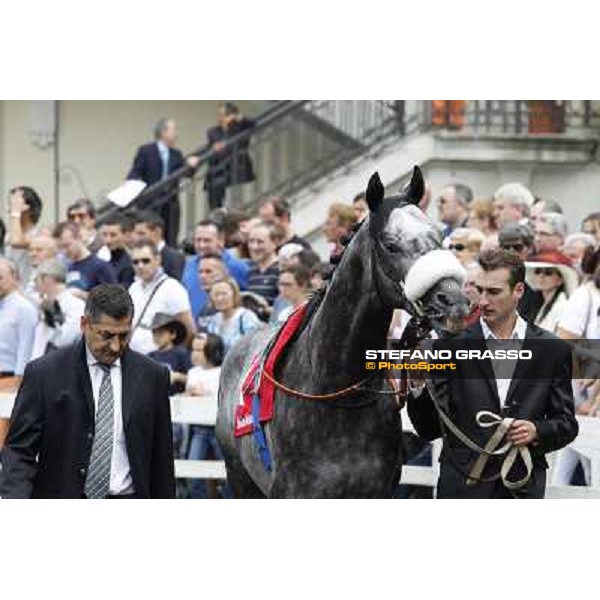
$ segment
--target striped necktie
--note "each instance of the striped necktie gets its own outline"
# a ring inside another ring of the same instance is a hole
[[[112,453],[113,447],[113,417],[114,413],[112,384],[110,374],[110,366],[98,364],[94,365],[98,367],[103,371],[103,378],[100,386],[95,425],[95,434],[85,486],[85,493],[87,497],[93,499],[107,497],[109,490]]]

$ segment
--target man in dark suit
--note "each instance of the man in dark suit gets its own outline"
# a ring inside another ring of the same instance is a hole
[[[438,340],[434,348],[451,350],[456,358],[456,351],[511,350],[524,353],[518,360],[462,359],[456,361],[457,370],[441,377],[432,377],[430,389],[414,387],[408,399],[408,412],[418,434],[429,441],[445,434],[441,458],[438,498],[544,498],[547,465],[545,454],[559,449],[570,443],[578,433],[571,384],[571,354],[569,345],[551,334],[523,320],[516,310],[523,293],[525,272],[523,261],[512,251],[497,249],[482,253],[479,260],[482,269],[477,277],[476,286],[480,294],[481,318],[457,340]],[[430,393],[456,427],[481,448],[496,449],[509,442],[516,460],[511,467],[506,454],[486,457],[470,447],[446,423],[443,429]],[[532,465],[529,477],[527,463],[530,457]],[[522,480],[525,485],[512,487],[514,483]],[[499,438],[494,442],[490,442],[496,431]],[[531,359],[527,360],[525,352],[531,350]]]
[[[139,148],[134,159],[133,165],[126,179],[141,180],[150,185],[163,180],[186,164],[192,167],[197,166],[198,158],[194,156],[190,156],[186,162],[181,152],[175,148],[177,133],[175,121],[169,118],[161,118],[155,126],[155,142],[144,145]],[[180,211],[180,205],[178,197],[178,182],[175,182],[156,198],[152,198],[150,204],[138,207],[153,209],[153,205],[159,205],[158,212],[165,222],[165,239],[170,246],[176,246],[179,231]]]
[[[7,498],[172,498],[175,494],[174,466],[169,396],[169,372],[165,367],[127,348],[132,325],[133,303],[124,287],[114,284],[101,284],[90,291],[81,323],[83,338],[73,345],[58,350],[28,364],[15,403],[2,460],[3,469],[0,495]]]
[[[134,228],[134,237],[135,241],[147,241],[157,246],[161,256],[161,265],[166,274],[180,281],[184,270],[186,260],[185,255],[166,244],[164,237],[164,222],[160,215],[151,211],[142,210],[133,212]]]
[[[255,125],[254,119],[242,116],[237,106],[231,102],[226,102],[218,106],[218,125],[209,129],[207,133],[208,145],[216,152],[210,160],[204,186],[207,191],[210,211],[223,206],[226,191],[229,187],[254,181],[255,176],[251,159],[248,150],[250,140],[249,136],[232,145],[229,140],[246,131],[252,130]]]

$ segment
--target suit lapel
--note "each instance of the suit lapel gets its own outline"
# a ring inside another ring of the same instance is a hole
[[[159,182],[162,178],[162,172],[163,168],[162,161],[158,147],[157,143],[153,143],[151,148],[152,154],[152,161],[155,165],[151,168],[156,177],[154,182]]]
[[[131,363],[131,352],[128,348],[121,358],[122,372],[122,397],[121,401],[122,405],[123,425],[125,429],[131,418],[136,397],[140,394],[136,394],[136,387],[139,382],[139,376]]]
[[[79,386],[83,393],[85,403],[88,409],[92,422],[95,418],[95,410],[92,387],[87,362],[86,347],[85,340],[82,335],[81,340],[77,343],[75,351],[76,353],[76,370]]]
[[[523,343],[522,350],[532,350],[532,360],[518,360],[515,370],[512,377],[506,399],[506,403],[507,405],[511,397],[515,392],[521,382],[525,377],[527,370],[533,366],[535,359],[540,354],[533,351],[533,341],[539,336],[539,331],[528,322],[525,338]]]

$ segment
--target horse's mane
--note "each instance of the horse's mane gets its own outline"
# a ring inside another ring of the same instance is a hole
[[[347,247],[361,227],[364,222],[358,222],[353,225],[349,231],[340,238],[340,244],[344,247],[340,253],[331,256],[329,261],[330,269],[322,278],[328,282],[312,292],[308,299],[305,316],[299,328],[299,334],[310,321],[322,302],[328,290],[334,274],[344,254]]]

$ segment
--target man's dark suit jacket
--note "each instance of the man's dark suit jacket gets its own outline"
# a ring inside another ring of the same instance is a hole
[[[162,178],[163,165],[158,148],[157,143],[153,142],[140,147],[137,152],[131,169],[126,179],[142,180],[149,185],[159,182]],[[137,208],[153,209],[153,206],[168,197],[169,200],[160,205],[157,210],[165,222],[165,238],[170,245],[176,245],[179,228],[180,206],[177,194],[177,182],[157,198],[151,199],[150,204],[144,204]],[[184,166],[184,157],[178,149],[170,148],[169,152],[168,175]]]
[[[28,364],[15,403],[3,455],[2,484],[0,494],[6,498],[84,498],[84,487],[91,454],[94,431],[95,410],[91,382],[86,360],[85,344],[83,339],[72,345],[55,351]],[[122,412],[127,451],[136,498],[173,498],[175,494],[174,463],[169,397],[169,373],[165,367],[127,348],[121,359],[122,377]]]
[[[248,150],[250,139],[246,138],[238,143],[219,152],[209,160],[208,170],[205,180],[204,187],[208,191],[210,210],[220,207],[223,198],[225,189],[229,186],[255,181],[255,176],[251,159]],[[226,130],[220,126],[210,128],[207,132],[207,138],[209,146],[213,146],[217,142],[225,142],[243,132],[253,129],[255,125],[255,120],[245,117],[238,121],[233,122],[230,128]]]
[[[570,443],[578,434],[578,424],[575,418],[571,379],[572,369],[571,346],[535,325],[528,324],[522,349],[534,352],[531,360],[518,360],[514,371],[504,407],[501,409],[491,360],[474,360],[457,362],[458,369],[452,377],[432,379],[437,400],[460,430],[482,448],[496,429],[479,427],[475,415],[482,410],[490,411],[500,416],[532,421],[537,429],[538,443],[530,446],[533,462],[533,473],[529,484],[515,495],[539,499],[544,496],[546,463],[545,454],[559,449]],[[465,480],[478,455],[464,445],[448,432],[445,437],[440,462],[440,478],[438,484],[438,498],[475,498],[510,497],[499,481],[492,483],[482,482],[467,486]],[[427,389],[418,397],[409,396],[407,406],[409,415],[418,434],[424,439],[433,440],[442,435],[439,418]],[[486,350],[487,346],[478,321],[461,336],[462,342],[439,340],[433,347],[450,349],[463,348]],[[499,473],[502,458],[491,456],[481,477],[486,478]],[[509,476],[510,480],[520,479],[524,473],[520,459],[517,459],[516,466]]]
[[[162,267],[166,274],[174,278],[178,281],[180,281],[184,270],[186,258],[184,254],[166,245],[164,245],[160,253],[161,255],[161,261]]]
[[[132,167],[127,178],[141,180],[150,185],[156,183],[162,179],[163,166],[157,143],[153,142],[142,146],[138,148]],[[170,148],[169,153],[168,175],[172,173],[184,165],[184,159],[182,153],[178,149]]]

